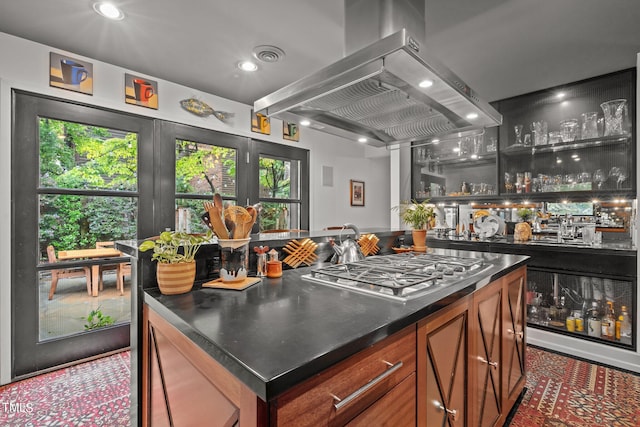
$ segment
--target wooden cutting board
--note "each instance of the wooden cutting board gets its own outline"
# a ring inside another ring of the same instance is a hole
[[[216,279],[202,284],[202,287],[222,289],[237,290],[243,290],[255,284],[259,283],[263,280],[258,277],[249,277],[241,281],[231,283],[227,283],[223,282],[221,278]]]

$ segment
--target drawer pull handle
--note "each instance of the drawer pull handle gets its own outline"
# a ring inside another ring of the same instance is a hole
[[[508,328],[508,332],[515,335],[517,338],[522,339],[523,339],[524,335],[524,332],[522,331],[514,332],[513,330],[509,329]]]
[[[498,362],[485,360],[484,358],[480,358],[480,359],[482,362],[487,364],[491,366],[495,369],[499,368],[498,367]]]
[[[338,402],[334,403],[334,409],[339,410],[350,403],[364,393],[389,376],[399,369],[403,366],[403,362],[400,361],[394,365],[390,363],[385,361],[388,366],[391,366],[387,370],[380,374],[369,382],[358,389],[343,399],[341,399],[334,395],[331,396]]]
[[[451,416],[451,417],[453,421],[457,421],[458,415],[458,411],[456,410],[449,409],[445,408],[442,404],[440,404],[439,409],[443,410],[444,411]]]

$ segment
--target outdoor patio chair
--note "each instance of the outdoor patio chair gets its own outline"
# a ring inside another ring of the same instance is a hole
[[[48,298],[50,301],[52,299],[57,287],[58,280],[65,278],[73,278],[85,276],[86,277],[87,291],[90,296],[91,294],[91,271],[89,267],[71,267],[73,268],[55,269],[51,269],[51,283]],[[57,263],[58,261],[56,257],[55,249],[51,244],[47,248],[47,254],[49,263]]]
[[[131,276],[131,263],[120,263],[116,271],[117,277],[117,290],[120,292],[120,296],[124,294],[124,286],[125,276]]]
[[[124,295],[124,277],[131,274],[131,267],[130,263],[117,263],[119,264],[100,265],[99,290],[103,290],[104,286],[102,273],[105,271],[111,271],[115,270],[117,278],[117,289],[120,293],[120,295]],[[113,248],[116,244],[112,241],[107,242],[96,242],[96,248]]]

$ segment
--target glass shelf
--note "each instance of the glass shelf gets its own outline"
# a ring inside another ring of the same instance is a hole
[[[631,135],[617,135],[613,136],[601,137],[588,139],[576,140],[569,142],[544,145],[530,146],[526,147],[521,145],[518,146],[512,145],[501,151],[501,155],[508,156],[533,155],[537,154],[550,153],[572,150],[578,150],[591,148],[608,147],[620,144],[628,144],[631,139]]]
[[[443,158],[432,159],[431,162],[436,165],[449,165],[472,166],[481,165],[489,163],[496,163],[496,153],[489,153],[487,154],[475,155],[455,156]],[[427,161],[419,164],[429,165],[429,162]]]

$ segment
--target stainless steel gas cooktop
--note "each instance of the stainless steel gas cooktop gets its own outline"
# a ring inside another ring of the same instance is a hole
[[[457,257],[441,255],[420,253],[403,253],[394,255],[370,256],[361,261],[350,263],[332,265],[315,269],[309,274],[301,276],[306,280],[400,301],[405,301],[422,296],[434,290],[447,286],[476,275],[488,269],[492,264],[485,265],[482,259]]]

